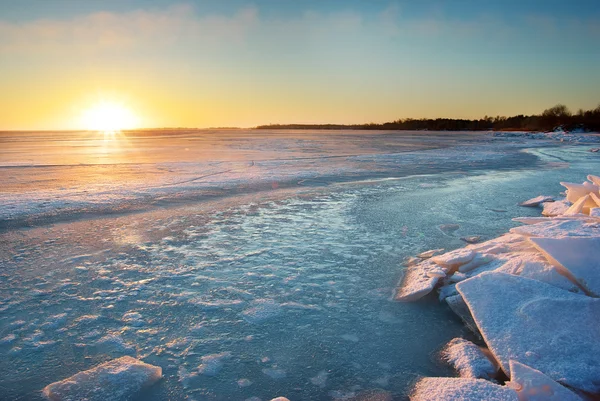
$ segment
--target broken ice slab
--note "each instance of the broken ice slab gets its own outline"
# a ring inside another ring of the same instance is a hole
[[[597,327],[600,320],[600,299],[574,294],[539,281],[497,272],[487,272],[456,284],[458,290],[466,302],[477,325],[487,345],[505,373],[510,374],[509,360],[514,360],[539,370],[559,383],[591,393],[600,393],[600,363],[600,332]]]
[[[479,401],[483,400],[492,401],[519,401],[516,391],[506,386],[502,386],[483,379],[455,378],[447,378],[437,377],[435,378],[423,378],[417,382],[410,397],[410,401]]]
[[[104,363],[88,370],[80,372],[66,379],[50,384],[43,389],[43,393],[50,401],[73,401],[77,400],[98,401],[127,400],[142,389],[153,384],[162,377],[162,371],[160,367],[148,364],[127,355]]]
[[[567,237],[563,238],[528,238],[541,253],[567,277],[572,279],[589,293],[594,296],[600,296],[600,237],[593,237],[589,238],[581,237]]]

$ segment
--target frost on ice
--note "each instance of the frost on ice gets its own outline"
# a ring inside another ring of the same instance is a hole
[[[541,372],[518,362],[510,360],[511,380],[507,385],[517,391],[520,400],[525,401],[584,401],[580,397],[565,387],[559,384]]]
[[[162,377],[162,369],[128,356],[124,356],[107,362],[85,371],[81,372],[61,381],[50,384],[43,389],[43,393],[50,401],[76,401],[80,400],[93,401],[118,401],[128,399],[145,387],[152,385]]]
[[[498,369],[493,361],[487,356],[485,351],[475,344],[461,338],[455,338],[448,343],[442,352],[443,359],[450,363],[459,373],[462,378],[478,378],[491,379],[496,376]]]
[[[498,385],[483,379],[453,378],[424,378],[418,381],[410,397],[411,401],[479,401],[483,400],[490,401],[519,401],[517,393],[509,387]]]
[[[446,269],[439,266],[429,260],[426,260],[418,264],[407,267],[394,298],[395,300],[405,302],[415,301],[431,292],[441,277],[445,277]]]
[[[487,272],[457,284],[457,288],[465,300],[488,346],[506,373],[510,373],[509,361],[514,360],[525,364],[541,371],[558,382],[589,392],[596,393],[600,392],[600,363],[600,332],[597,325],[600,320],[600,299],[574,294],[539,281],[501,273]]]

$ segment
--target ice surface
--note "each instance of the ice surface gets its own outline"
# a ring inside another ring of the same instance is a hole
[[[516,392],[508,387],[498,385],[483,379],[453,378],[424,378],[418,381],[410,397],[411,401],[515,401],[519,401]]]
[[[0,387],[6,399],[37,399],[42,384],[55,382],[112,357],[130,354],[164,369],[164,382],[143,392],[144,401],[214,397],[231,400],[270,399],[279,393],[294,399],[331,399],[327,394],[368,398],[364,391],[382,387],[401,396],[416,375],[447,375],[449,370],[429,357],[452,338],[464,334],[464,327],[445,306],[431,301],[413,305],[387,302],[403,258],[438,246],[450,250],[463,245],[458,238],[472,233],[490,239],[514,226],[511,217],[538,214],[536,210],[516,207],[516,202],[529,198],[532,190],[553,195],[558,177],[575,182],[588,173],[592,154],[569,147],[521,151],[532,144],[509,142],[480,143],[478,134],[390,133],[360,135],[352,133],[240,133],[170,134],[138,148],[139,138],[127,138],[136,146],[114,160],[115,155],[83,152],[79,161],[66,160],[60,133],[54,145],[68,166],[41,167],[38,154],[22,156],[0,147],[2,163],[15,156],[37,167],[4,169],[11,176],[0,195],[0,285],[1,338],[14,333],[15,339],[0,348],[7,354],[0,362]],[[202,356],[229,351],[232,355],[215,378],[199,374]],[[518,243],[495,243],[474,252],[503,256]],[[568,169],[541,168],[544,153],[571,163]],[[437,227],[446,222],[461,224],[453,236],[444,235]],[[311,383],[318,372],[329,372],[325,388]],[[287,375],[275,380],[261,370],[276,369]],[[172,143],[178,148],[174,161],[164,157]],[[296,183],[306,177],[322,187],[309,187]],[[415,143],[431,150],[406,152]],[[237,384],[243,377],[254,383],[246,388]],[[467,139],[468,145],[438,149]],[[78,153],[82,148],[76,140],[72,149]],[[252,320],[252,316],[271,316],[264,320]],[[215,150],[214,141],[228,145]],[[108,165],[78,165],[98,161]],[[468,274],[490,268],[486,264]],[[242,312],[256,307],[256,314]]]
[[[442,352],[442,358],[455,367],[461,377],[466,378],[474,378],[491,379],[495,377],[498,371],[498,367],[491,361],[483,350],[475,344],[461,338],[455,338],[446,345]]]
[[[257,324],[262,323],[268,320],[278,316],[282,313],[283,310],[280,304],[271,299],[262,299],[254,301],[254,306],[242,312],[244,319],[250,323]]]
[[[585,238],[579,237],[567,237],[565,238],[531,238],[529,239],[544,255],[550,262],[562,270],[568,272],[569,277],[572,276],[582,287],[595,296],[600,296],[600,237]]]
[[[554,197],[550,196],[545,196],[541,195],[541,196],[536,197],[520,203],[519,205],[521,206],[528,207],[536,207],[543,203],[549,202],[553,202],[554,201]]]
[[[502,273],[486,272],[457,284],[457,288],[467,304],[489,348],[506,373],[510,373],[509,360],[515,360],[539,370],[560,383],[592,393],[600,392],[600,365],[597,361],[600,357],[600,333],[597,326],[600,319],[600,299],[574,294],[539,281]]]
[[[514,389],[517,393],[520,401],[583,401],[580,397],[565,387],[559,384],[541,372],[537,370],[518,362],[510,360],[511,381],[507,385]]]
[[[421,298],[431,292],[442,276],[445,275],[446,270],[429,260],[426,260],[418,264],[407,267],[397,289],[394,300],[404,302],[410,302]]]
[[[119,401],[129,399],[143,388],[152,385],[162,377],[162,371],[160,367],[151,365],[131,357],[125,356],[104,363],[93,368],[76,374],[64,380],[50,384],[43,389],[43,393],[50,401]]]

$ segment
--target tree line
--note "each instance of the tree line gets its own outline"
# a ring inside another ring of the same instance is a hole
[[[374,123],[348,125],[330,124],[275,124],[258,126],[257,129],[355,129],[378,130],[414,130],[455,131],[505,130],[540,131],[552,131],[558,129],[569,131],[579,130],[600,132],[600,104],[595,109],[587,110],[580,109],[574,114],[563,103],[545,110],[539,115],[520,115],[509,117],[486,117],[474,120],[441,118],[433,119],[399,119],[395,121],[380,124]]]

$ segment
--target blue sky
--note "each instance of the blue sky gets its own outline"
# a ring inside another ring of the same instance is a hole
[[[116,1],[32,0],[10,1],[0,0],[0,62],[4,68],[0,82],[0,129],[78,127],[73,116],[97,98],[122,101],[137,111],[145,125],[170,126],[253,125],[273,122],[340,123],[379,122],[409,117],[472,117],[537,113],[561,101],[573,109],[596,107],[600,101],[600,5],[593,1],[331,1],[202,1],[128,0]]]

